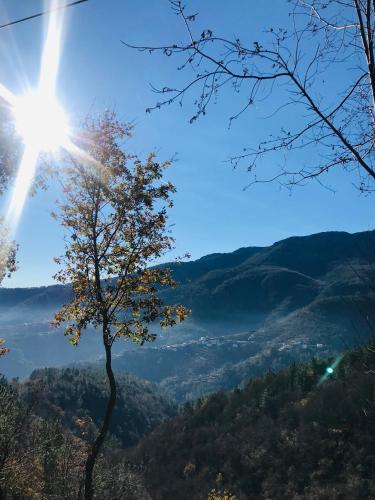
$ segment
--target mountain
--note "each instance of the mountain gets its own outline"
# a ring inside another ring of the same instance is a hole
[[[372,336],[375,329],[374,287],[375,281],[375,236],[374,232],[351,234],[345,233],[326,233],[284,240],[264,249],[257,249],[237,266],[209,271],[200,277],[182,284],[177,291],[178,300],[192,308],[193,312],[191,323],[200,326],[200,339],[189,337],[160,348],[125,352],[113,359],[117,369],[134,373],[141,377],[157,382],[173,397],[181,402],[224,389],[235,387],[244,381],[269,369],[276,370],[289,365],[292,361],[308,359],[312,356],[323,357],[360,343]]]
[[[359,266],[363,270],[367,267],[372,267],[375,261],[375,232],[367,232],[352,234],[337,232],[329,232],[303,237],[295,237],[280,241],[269,247],[258,249],[249,249],[249,257],[231,267],[223,266],[223,261],[232,260],[233,254],[220,258],[221,266],[206,270],[200,276],[184,281],[175,294],[193,309],[195,318],[203,320],[227,319],[230,314],[232,322],[241,318],[253,316],[253,323],[258,324],[275,312],[280,316],[309,304],[318,296],[327,285],[338,285],[339,278],[344,278],[343,286],[354,280],[356,286],[361,284],[352,266]],[[201,258],[194,265],[200,264]],[[331,290],[330,296],[336,291]],[[170,297],[171,292],[165,294]],[[339,294],[344,290],[340,289]]]
[[[375,498],[374,468],[375,464],[375,436],[373,431],[375,423],[375,395],[374,391],[375,345],[371,344],[336,359],[321,361],[314,360],[304,365],[293,365],[279,373],[269,372],[261,378],[254,379],[241,390],[216,394],[185,406],[183,413],[174,419],[167,421],[142,439],[130,456],[136,464],[142,464],[147,489],[154,500],[190,499],[206,500],[210,491],[216,490],[217,496],[212,493],[212,498],[232,498],[230,494],[239,500],[252,499],[349,499],[358,500]],[[327,367],[335,367],[332,374],[327,373]]]
[[[358,233],[330,232],[285,239],[267,247],[242,248],[230,253],[216,253],[191,262],[170,264],[176,279],[180,284],[177,288],[161,292],[164,300],[171,303],[179,302],[192,309],[193,313],[187,321],[167,332],[161,330],[158,341],[151,346],[138,347],[129,343],[117,342],[113,364],[121,371],[128,371],[162,385],[174,397],[181,401],[224,388],[233,387],[246,379],[271,367],[278,368],[285,366],[295,359],[303,359],[314,354],[326,355],[363,341],[371,335],[375,324],[374,292],[375,274],[375,231]],[[68,287],[52,286],[26,289],[0,289],[0,337],[4,337],[11,352],[1,360],[0,370],[9,376],[27,376],[36,368],[98,361],[102,352],[99,337],[93,329],[86,331],[78,348],[70,346],[61,331],[52,330],[48,324],[54,313],[64,301],[68,300],[70,291]]]

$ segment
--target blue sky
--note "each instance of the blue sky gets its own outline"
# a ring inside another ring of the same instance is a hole
[[[134,137],[129,143],[129,149],[141,155],[153,150],[164,160],[178,153],[178,160],[168,172],[178,191],[171,215],[177,246],[174,256],[188,252],[195,258],[214,252],[228,252],[242,246],[267,245],[289,236],[332,230],[359,231],[373,228],[373,196],[360,196],[352,184],[355,179],[346,173],[336,172],[328,180],[335,188],[335,194],[313,183],[290,192],[274,184],[259,185],[243,191],[249,179],[244,169],[233,171],[225,160],[245,145],[255,144],[273,127],[279,127],[278,118],[273,121],[262,119],[268,112],[267,105],[243,116],[228,130],[228,120],[239,98],[227,92],[206,117],[190,125],[191,107],[170,106],[146,115],[145,108],[153,104],[156,99],[148,84],[162,85],[178,82],[183,76],[176,73],[174,62],[165,57],[138,53],[127,49],[120,43],[121,39],[136,43],[155,44],[183,40],[185,35],[180,21],[170,10],[167,0],[90,0],[67,11],[62,56],[58,84],[58,95],[73,122],[77,122],[90,112],[99,113],[107,108],[116,110],[120,118],[135,123]],[[52,257],[61,254],[63,249],[62,231],[50,217],[58,191],[52,185],[48,192],[38,194],[27,201],[16,237],[20,245],[18,270],[11,279],[4,282],[4,286],[36,286],[50,284],[55,270]],[[266,11],[263,2],[207,0],[203,2],[190,2],[192,12],[199,11],[201,26],[212,28],[215,32],[257,40],[263,28],[288,22],[286,0],[272,0],[272,12]],[[0,31],[1,81],[17,93],[21,93],[27,82],[30,86],[37,82],[44,31],[44,20],[36,19]],[[36,0],[7,0],[0,3],[0,22],[32,14],[43,8],[43,3]],[[289,110],[287,127],[299,119]],[[279,158],[270,158],[269,162],[277,162]]]

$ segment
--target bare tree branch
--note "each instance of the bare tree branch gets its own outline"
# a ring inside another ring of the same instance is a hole
[[[281,169],[264,181],[277,181],[289,186],[317,178],[335,168],[345,169],[349,172],[357,171],[360,191],[373,191],[375,178],[374,136],[375,102],[375,60],[374,56],[375,0],[351,0],[293,0],[290,25],[285,29],[268,28],[262,44],[256,41],[250,46],[238,38],[231,39],[216,35],[210,28],[197,35],[193,27],[198,14],[189,15],[182,1],[170,0],[173,11],[182,19],[188,42],[153,46],[136,45],[123,42],[126,47],[151,53],[158,52],[184,61],[176,68],[186,74],[185,84],[179,88],[170,85],[152,90],[166,97],[145,111],[149,112],[177,102],[182,105],[186,94],[194,97],[194,110],[190,123],[207,114],[211,104],[228,85],[243,99],[243,104],[229,119],[229,127],[233,121],[251,112],[255,103],[276,101],[275,111],[267,115],[271,117],[291,106],[305,123],[293,132],[280,127],[280,132],[253,146],[245,146],[242,153],[233,155],[230,160],[234,167],[245,161],[254,181],[259,183],[255,169],[264,156],[282,152],[288,156],[285,161],[294,161],[293,151],[305,150],[307,164],[299,169]],[[326,77],[338,92],[326,94],[324,87]],[[348,75],[346,90],[338,74],[345,71]]]

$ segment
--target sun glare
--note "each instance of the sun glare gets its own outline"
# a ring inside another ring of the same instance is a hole
[[[88,155],[72,142],[71,133],[66,115],[56,96],[56,88],[60,59],[63,22],[63,11],[59,7],[59,0],[51,0],[51,10],[48,20],[45,41],[42,52],[40,73],[38,85],[34,90],[30,90],[23,96],[16,95],[0,82],[0,101],[12,110],[16,128],[24,144],[24,150],[12,188],[9,198],[5,220],[12,236],[15,234],[26,199],[32,185],[36,172],[40,154],[44,152],[53,153],[61,148],[80,158],[90,159]]]
[[[41,151],[55,151],[67,142],[69,132],[67,119],[63,109],[54,96],[48,96],[44,97],[40,92],[34,92],[20,98],[13,109],[15,119],[16,129],[22,138],[25,145],[33,146]]]
[[[16,129],[24,144],[24,151],[13,186],[6,216],[6,222],[14,234],[23,209],[26,198],[32,184],[36,171],[37,164],[40,153],[45,152],[53,152],[69,145],[69,129],[67,119],[63,109],[56,98],[56,83],[60,58],[63,17],[62,12],[57,10],[58,4],[57,0],[53,0],[51,5],[52,11],[49,16],[45,42],[43,49],[39,81],[36,89],[27,93],[23,96],[17,96],[0,83],[0,96],[10,107],[13,113]]]

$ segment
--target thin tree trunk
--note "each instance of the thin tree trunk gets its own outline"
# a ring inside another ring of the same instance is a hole
[[[103,327],[103,338],[106,355],[106,372],[110,387],[110,394],[103,423],[99,433],[95,441],[87,458],[85,468],[85,477],[84,500],[92,500],[94,491],[93,488],[93,470],[99,453],[109,429],[111,419],[117,396],[115,378],[112,370],[111,347],[108,341],[108,337],[106,332],[107,328],[104,324]]]

